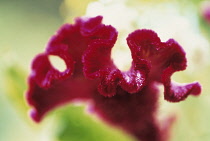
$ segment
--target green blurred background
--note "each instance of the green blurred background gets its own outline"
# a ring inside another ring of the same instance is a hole
[[[27,77],[30,71],[30,65],[31,61],[36,54],[42,52],[48,40],[64,22],[72,22],[74,17],[85,15],[86,9],[93,0],[64,0],[66,1],[58,0],[0,0],[0,141],[12,141],[16,140],[23,141],[109,141],[135,141],[131,137],[116,129],[105,124],[99,120],[90,116],[84,112],[85,105],[68,105],[51,112],[42,123],[38,124],[33,123],[28,115],[29,108],[24,98],[24,93],[27,88]],[[160,115],[166,115],[172,113],[176,113],[177,119],[172,129],[172,136],[171,141],[210,141],[210,109],[209,83],[210,77],[209,73],[210,69],[209,51],[210,31],[210,26],[204,21],[200,15],[200,8],[203,1],[199,0],[150,0],[146,1],[140,0],[132,0],[126,1],[114,0],[114,3],[123,3],[139,12],[136,16],[141,16],[141,12],[137,9],[141,7],[151,8],[152,7],[157,8],[171,6],[175,5],[180,8],[181,14],[187,18],[192,17],[192,24],[195,29],[207,42],[207,52],[201,50],[199,46],[195,52],[195,57],[203,59],[191,61],[195,68],[184,72],[178,73],[172,78],[179,82],[186,82],[199,81],[203,87],[202,95],[198,98],[190,97],[185,101],[180,103],[170,103],[160,100]],[[139,28],[144,27],[142,23],[137,20],[133,25],[133,28]],[[98,0],[105,6],[113,4],[111,0]],[[207,53],[207,58],[201,53]],[[147,18],[156,18],[151,16]],[[154,26],[156,21],[154,20]],[[188,51],[194,51],[190,49]]]

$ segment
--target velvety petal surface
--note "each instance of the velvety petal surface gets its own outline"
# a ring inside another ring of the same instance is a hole
[[[178,102],[185,99],[188,95],[193,94],[191,95],[196,95],[200,94],[201,90],[201,86],[197,82],[189,84],[180,84],[179,86],[171,83],[171,79],[170,78],[173,73],[177,71],[180,71],[186,69],[187,63],[184,50],[182,48],[175,40],[171,39],[170,39],[166,42],[161,42],[159,38],[155,32],[151,30],[144,29],[142,30],[137,30],[130,34],[127,39],[127,42],[131,50],[132,56],[134,60],[138,60],[141,59],[145,61],[149,64],[150,64],[150,71],[148,76],[149,84],[151,80],[152,81],[156,81],[162,83],[163,83],[165,89],[164,96],[165,94],[165,99],[172,102]]]
[[[129,71],[123,72],[116,67],[111,57],[111,50],[115,43],[109,44],[108,43],[103,41],[98,41],[100,42],[94,42],[90,44],[84,55],[83,61],[84,65],[84,70],[85,76],[91,79],[96,79],[96,78],[100,79],[100,84],[99,82],[98,88],[99,92],[104,96],[111,97],[117,94],[117,87],[119,86],[126,91],[131,94],[135,93],[139,91],[145,86],[148,73],[149,73],[149,64],[145,61],[141,59],[137,59],[132,62],[132,65]]]
[[[156,115],[155,110],[156,112],[157,105],[158,91],[153,83],[144,87],[141,91],[137,93],[131,94],[127,92],[118,86],[116,95],[110,98],[102,96],[103,95],[95,95],[94,100],[95,101],[94,110],[99,116],[100,117],[112,125],[118,126],[118,127],[135,136],[138,140],[145,141],[164,141],[160,138],[162,138],[161,131],[155,117]]]
[[[91,100],[94,114],[95,113],[105,121],[120,128],[133,135],[139,140],[144,141],[167,141],[170,127],[172,120],[167,120],[162,127],[156,118],[156,112],[159,92],[156,85],[162,83],[164,86],[164,95],[166,100],[173,102],[178,102],[183,100],[189,95],[197,95],[201,93],[201,88],[200,84],[196,82],[188,84],[179,84],[171,81],[171,77],[174,72],[184,70],[187,64],[185,53],[179,44],[171,38],[166,42],[162,42],[154,31],[145,29],[135,31],[128,35],[127,41],[133,59],[131,67],[128,71],[122,71],[117,68],[111,57],[111,51],[117,39],[117,31],[111,26],[107,26],[101,23],[103,17],[99,16],[94,18],[78,18],[74,25],[66,24],[60,28],[56,35],[52,37],[44,53],[37,55],[32,63],[32,71],[29,78],[29,88],[26,95],[28,103],[32,106],[31,116],[37,122],[41,120],[46,113],[60,105],[77,100]],[[59,57],[66,63],[66,70],[61,72],[52,65],[49,58],[52,55]]]
[[[82,57],[89,43],[93,42],[104,41],[111,42],[115,42],[117,33],[113,27],[101,24],[102,17],[100,16],[93,18],[77,18],[75,24],[66,24],[62,26],[59,30],[51,39],[47,46],[45,52],[40,54],[36,56],[32,63],[32,70],[29,79],[29,88],[26,95],[27,101],[31,105],[32,109],[31,114],[32,118],[36,121],[40,121],[47,112],[57,107],[58,106],[74,100],[86,100],[92,98],[92,95],[95,90],[95,80],[89,81],[83,76],[83,70]],[[66,71],[61,72],[54,67],[48,58],[52,55],[59,57],[65,62],[66,66]]]
[[[98,90],[101,95],[94,95],[94,101],[95,105],[93,107],[96,113],[103,119],[108,122],[121,128],[137,137],[138,140],[147,141],[168,141],[170,124],[172,124],[172,120],[164,121],[168,124],[163,129],[157,122],[155,117],[157,105],[158,97],[157,98],[158,91],[155,83],[163,83],[165,90],[165,99],[172,102],[178,102],[185,99],[190,94],[195,95],[199,94],[201,89],[199,84],[195,83],[179,85],[172,84],[170,77],[174,72],[184,70],[187,62],[186,60],[185,53],[179,44],[171,38],[166,42],[162,42],[154,31],[145,29],[141,30],[137,30],[130,34],[127,39],[127,43],[130,48],[133,61],[130,70],[125,72],[120,71],[114,64],[111,58],[111,49],[114,45],[108,45],[105,43],[94,43],[90,44],[83,58],[85,75],[89,78],[94,79],[98,78],[100,82],[99,83]]]

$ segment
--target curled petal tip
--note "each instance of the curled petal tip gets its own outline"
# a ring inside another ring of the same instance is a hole
[[[198,96],[201,94],[202,88],[202,87],[199,82],[195,82],[194,81],[192,90],[191,95]]]
[[[33,120],[34,121],[37,123],[41,122],[41,118],[37,111],[38,110],[32,109],[29,114],[30,114],[30,116]]]
[[[165,99],[171,102],[179,102],[185,100],[189,95],[198,96],[201,92],[201,85],[197,82],[186,84],[179,84],[174,82],[169,85],[165,85],[165,90],[164,95]]]

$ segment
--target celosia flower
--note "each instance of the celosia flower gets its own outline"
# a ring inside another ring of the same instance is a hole
[[[174,72],[184,70],[187,62],[185,57],[185,53],[179,44],[171,38],[166,42],[162,42],[154,31],[145,29],[133,31],[127,38],[127,42],[130,49],[133,61],[130,70],[124,72],[118,69],[111,59],[111,50],[117,39],[117,31],[112,26],[108,26],[101,23],[102,17],[98,16],[93,18],[77,18],[75,24],[65,24],[59,30],[51,39],[47,46],[45,52],[36,56],[32,63],[32,71],[29,80],[29,88],[26,95],[28,103],[32,106],[31,116],[35,122],[39,122],[44,116],[47,113],[58,106],[77,100],[92,100],[93,111],[102,119],[106,122],[121,128],[134,136],[139,140],[146,141],[162,141],[167,140],[167,127],[161,128],[156,118],[156,113],[158,96],[158,92],[157,84],[163,84],[164,88],[164,94],[165,100],[172,102],[178,102],[183,100],[189,95],[199,95],[201,91],[200,85],[196,82],[188,84],[180,84],[172,82],[170,78]],[[66,70],[61,72],[52,66],[49,59],[49,55],[54,55],[64,59],[66,66]],[[168,121],[168,128],[170,125],[170,121]]]

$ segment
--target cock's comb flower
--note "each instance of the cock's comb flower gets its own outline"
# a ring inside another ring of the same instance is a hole
[[[127,43],[131,51],[133,61],[129,71],[122,71],[118,69],[111,58],[111,50],[117,39],[117,32],[114,27],[102,24],[102,16],[98,16],[91,18],[77,18],[74,24],[64,24],[51,39],[43,53],[37,55],[32,62],[32,70],[28,80],[29,86],[26,96],[28,103],[32,106],[31,115],[32,119],[37,122],[41,121],[46,114],[53,109],[61,105],[72,102],[76,100],[85,101],[92,101],[92,110],[103,120],[112,125],[119,127],[133,136],[142,141],[166,141],[170,123],[164,129],[160,127],[161,123],[157,122],[156,116],[158,96],[158,90],[157,83],[164,85],[164,99],[171,102],[179,102],[191,95],[198,96],[201,91],[201,87],[199,83],[195,82],[188,84],[179,84],[171,81],[170,77],[174,72],[184,70],[187,64],[185,53],[179,44],[171,38],[166,42],[162,42],[154,31],[146,29],[137,30],[128,35],[127,39]],[[62,72],[55,68],[50,62],[49,57],[52,55],[57,56],[64,60],[67,68]]]

